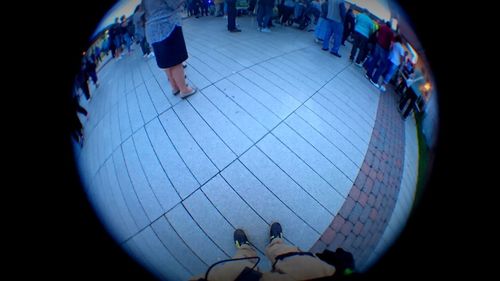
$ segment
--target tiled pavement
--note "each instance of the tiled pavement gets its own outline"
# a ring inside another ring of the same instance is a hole
[[[190,82],[202,91],[184,101],[171,94],[165,74],[156,67],[155,61],[142,59],[139,50],[119,61],[111,61],[98,72],[102,86],[92,90],[93,98],[89,104],[82,100],[92,119],[85,123],[86,142],[82,150],[77,152],[83,180],[90,199],[111,233],[128,252],[163,279],[186,279],[207,269],[209,265],[234,253],[232,234],[235,228],[244,228],[262,257],[266,245],[269,225],[274,221],[280,221],[284,228],[286,240],[306,250],[318,250],[339,245],[353,251],[361,269],[384,251],[404,224],[413,200],[417,168],[417,142],[414,122],[400,120],[391,92],[382,95],[365,79],[360,69],[346,60],[351,47],[341,47],[341,60],[323,51],[312,41],[312,34],[291,28],[277,27],[271,35],[256,32],[254,18],[237,18],[244,32],[237,34],[227,33],[223,18],[185,19],[183,27],[189,53],[187,75]],[[260,268],[267,269],[271,266],[263,259]]]

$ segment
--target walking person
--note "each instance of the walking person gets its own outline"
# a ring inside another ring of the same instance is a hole
[[[146,39],[152,44],[157,64],[160,69],[164,70],[170,82],[172,89],[172,94],[176,95],[179,94],[181,98],[185,98],[195,93],[198,89],[189,87],[186,83],[184,69],[182,64],[188,57],[187,51],[182,31],[181,22],[181,10],[185,0],[143,0],[146,23]]]
[[[330,40],[333,34],[334,41],[330,53],[340,58],[342,56],[338,53],[341,43],[342,36],[343,30],[343,24],[346,11],[345,8],[345,4],[344,0],[328,0],[328,11],[326,19],[327,21],[327,28],[325,37],[324,37],[322,50],[327,51],[329,50]]]

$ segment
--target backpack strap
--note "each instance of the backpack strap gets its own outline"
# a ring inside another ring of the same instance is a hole
[[[275,262],[273,263],[272,268],[274,271],[276,263],[280,260],[282,260],[289,257],[294,256],[298,256],[296,255],[302,256],[306,255],[309,256],[314,257],[314,254],[313,254],[309,252],[290,252],[292,253],[287,253],[279,255],[275,258]]]

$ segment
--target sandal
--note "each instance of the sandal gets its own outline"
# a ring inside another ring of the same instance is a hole
[[[180,97],[184,99],[196,93],[197,89],[198,88],[193,88],[190,92],[184,93],[181,92],[180,95]]]

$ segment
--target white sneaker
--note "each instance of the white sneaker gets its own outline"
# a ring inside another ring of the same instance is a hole
[[[155,57],[155,56],[153,52],[150,52],[147,56],[148,58]]]
[[[384,91],[385,93],[386,89],[384,85],[382,85],[381,84],[380,89],[383,93]]]
[[[372,80],[370,78],[370,82],[378,89],[380,89],[380,85],[376,83]]]
[[[269,33],[272,31],[268,28],[263,28],[261,31],[262,32]]]

